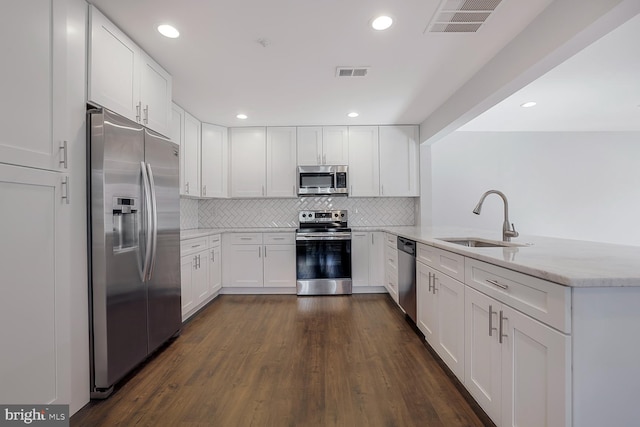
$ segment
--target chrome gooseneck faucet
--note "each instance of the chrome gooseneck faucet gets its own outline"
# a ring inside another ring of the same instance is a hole
[[[501,197],[504,203],[504,209],[503,236],[503,241],[508,242],[510,241],[512,237],[518,237],[519,233],[515,230],[515,226],[509,222],[508,209],[508,202],[506,196],[502,192],[495,190],[488,190],[481,196],[480,200],[476,206],[473,211],[474,214],[479,215],[481,211],[482,205],[486,197],[490,194],[496,194]]]

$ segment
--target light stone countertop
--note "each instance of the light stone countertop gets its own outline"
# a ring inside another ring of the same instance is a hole
[[[474,237],[501,241],[501,232],[454,227],[384,226],[368,226],[366,227],[352,227],[352,231],[384,231],[459,254],[563,285],[573,287],[605,287],[640,286],[640,247],[584,241],[525,235],[512,239],[512,243],[527,244],[521,247],[467,247],[443,241],[437,238],[456,237],[465,238]],[[294,232],[296,228],[220,228],[218,229],[197,229],[181,231],[181,240],[221,233],[240,232]]]

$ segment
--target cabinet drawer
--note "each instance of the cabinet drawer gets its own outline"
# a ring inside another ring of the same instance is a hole
[[[230,244],[262,244],[262,233],[232,233],[228,235],[228,240]]]
[[[390,246],[385,246],[385,264],[389,265],[393,265],[397,270],[398,262],[398,253],[397,249],[393,248],[388,247]]]
[[[274,233],[263,233],[263,244],[295,244],[295,233],[276,232]]]
[[[465,278],[465,260],[464,256],[424,244],[419,243],[417,246],[417,260],[461,282],[463,282]]]
[[[473,259],[467,258],[465,262],[465,283],[470,286],[548,325],[566,333],[571,333],[570,314],[570,288],[487,263]]]
[[[208,248],[208,237],[201,237],[199,238],[189,239],[181,241],[181,256],[189,255],[206,249]]]
[[[215,247],[220,246],[221,242],[221,235],[219,234],[215,234],[217,235],[212,235],[208,237],[209,247],[211,248]]]
[[[395,246],[393,247],[397,248],[397,236],[394,235],[389,233],[384,233],[385,237],[385,243],[388,245]]]

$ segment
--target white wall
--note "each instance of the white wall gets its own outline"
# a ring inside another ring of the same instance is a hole
[[[458,132],[450,134],[432,146],[432,212],[434,225],[453,225],[493,230],[497,238],[501,238],[502,203],[497,195],[487,197],[480,217],[471,213],[484,190],[499,189],[507,195],[510,207],[510,218],[521,234],[548,236],[640,246],[640,132]]]

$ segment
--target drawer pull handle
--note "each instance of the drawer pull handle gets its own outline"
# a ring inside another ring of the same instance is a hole
[[[282,237],[276,237],[274,238],[272,239],[274,240],[286,240]]]
[[[499,313],[500,318],[499,329],[499,343],[502,344],[503,342],[503,338],[507,338],[508,336],[507,334],[503,334],[503,321],[508,319],[507,317],[503,316],[503,312],[501,309]]]
[[[497,331],[497,328],[493,327],[493,314],[497,314],[497,312],[493,312],[492,309],[492,305],[489,305],[489,335],[491,338],[493,330],[494,331]]]
[[[490,279],[486,279],[486,283],[487,282],[495,286],[504,290],[506,290],[508,289],[508,285],[504,285],[495,280]]]
[[[252,238],[246,237],[241,237],[240,240],[249,241],[247,240],[252,240]]]
[[[190,247],[195,248],[202,246],[199,244],[197,245],[193,245]]]

